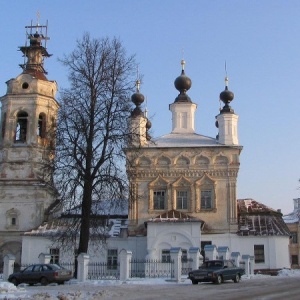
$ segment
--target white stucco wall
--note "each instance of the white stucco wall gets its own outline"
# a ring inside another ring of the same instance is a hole
[[[200,222],[178,222],[154,223],[148,222],[147,231],[147,245],[148,255],[153,259],[161,259],[161,251],[164,249],[169,249],[173,247],[180,247],[187,250],[193,247],[199,247],[201,235],[200,226]]]
[[[289,236],[238,236],[234,234],[217,234],[215,235],[202,235],[202,241],[210,241],[218,247],[223,246],[229,247],[230,252],[240,252],[241,255],[247,255],[254,256],[254,245],[264,245],[265,261],[264,263],[254,263],[254,269],[270,269],[289,268],[290,266],[288,245],[289,245]]]
[[[107,249],[118,249],[118,253],[123,249],[132,251],[133,253],[132,259],[144,259],[147,254],[147,240],[145,236],[139,237],[117,238],[111,238],[107,239],[107,244],[102,245],[98,244],[90,247],[89,253],[91,262],[107,262]],[[45,237],[39,236],[22,236],[22,249],[21,264],[27,264],[36,263],[39,261],[38,258],[41,253],[50,254],[50,248],[61,248],[50,239]],[[73,254],[74,253],[72,249],[60,249],[60,262],[73,262],[74,257]]]

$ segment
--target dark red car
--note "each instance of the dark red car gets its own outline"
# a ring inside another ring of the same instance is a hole
[[[14,273],[9,276],[8,281],[12,283],[16,286],[21,283],[27,283],[31,285],[38,283],[41,283],[42,285],[46,285],[49,283],[63,283],[73,278],[72,272],[56,264],[34,264],[36,265],[31,265],[19,272]]]

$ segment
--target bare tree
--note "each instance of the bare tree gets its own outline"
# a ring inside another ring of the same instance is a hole
[[[129,135],[128,119],[131,109],[130,97],[134,89],[134,77],[136,65],[134,56],[128,56],[121,42],[116,38],[92,39],[89,34],[85,33],[82,39],[78,41],[74,51],[60,60],[68,70],[70,87],[62,90],[60,99],[61,107],[57,127],[57,138],[55,171],[56,185],[66,210],[71,210],[79,207],[79,240],[78,253],[87,253],[90,237],[97,226],[92,226],[98,210],[107,209],[107,204],[122,205],[122,200],[126,200],[128,191],[125,169],[125,159],[123,149]]]

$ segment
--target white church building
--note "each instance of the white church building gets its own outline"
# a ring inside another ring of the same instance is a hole
[[[118,260],[118,255],[123,248],[132,251],[133,258],[168,259],[171,248],[180,247],[184,256],[188,258],[190,249],[199,249],[203,255],[205,246],[226,247],[230,251],[254,257],[254,269],[278,269],[290,266],[288,247],[290,233],[280,213],[252,199],[237,199],[237,181],[240,164],[239,157],[242,150],[238,137],[238,116],[230,105],[235,95],[228,89],[228,78],[225,79],[225,90],[220,93],[220,100],[225,104],[216,117],[216,125],[219,133],[215,139],[195,132],[195,112],[198,106],[190,98],[187,93],[193,83],[185,73],[185,62],[182,61],[181,75],[176,78],[174,84],[179,93],[174,102],[169,105],[172,132],[157,138],[151,138],[148,133],[151,124],[140,107],[144,100],[137,80],[137,91],[132,96],[132,101],[135,105],[130,118],[132,134],[131,144],[125,150],[128,162],[126,166],[131,191],[128,201],[128,214],[122,218],[110,220],[110,235],[101,251],[91,249],[90,258],[95,261]],[[50,253],[56,262],[73,260],[73,254],[64,251],[50,238],[58,229],[46,218],[55,204],[56,194],[49,186],[41,171],[51,157],[51,140],[50,129],[55,123],[59,106],[55,99],[56,83],[46,78],[42,58],[49,55],[41,42],[43,37],[33,33],[29,35],[30,45],[21,49],[27,58],[22,74],[7,82],[7,92],[2,98],[0,152],[0,253],[3,257],[7,252],[20,256],[20,263],[25,264],[37,262],[40,253]]]

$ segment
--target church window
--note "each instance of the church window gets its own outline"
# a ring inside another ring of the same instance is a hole
[[[212,209],[212,191],[210,190],[201,190],[201,209]]]
[[[154,209],[158,210],[165,209],[165,194],[166,194],[164,190],[155,190],[157,191],[153,191],[153,198]]]
[[[11,221],[11,225],[14,225],[12,226],[16,225],[16,218],[14,217],[12,217]]]
[[[17,116],[17,120],[15,136],[15,141],[23,143],[26,142],[27,132],[27,122],[28,114],[25,112],[19,112]]]
[[[177,209],[187,209],[187,197],[188,199],[187,195],[188,195],[187,191],[180,191],[182,190],[178,191],[177,192],[176,205]]]
[[[264,245],[254,245],[254,255],[255,263],[264,263],[265,261]]]
[[[37,132],[39,137],[44,138],[45,138],[46,132],[46,115],[44,113],[40,113],[39,115],[38,124],[38,132]]]
[[[51,256],[50,263],[54,264],[58,264],[59,262],[59,256],[60,252],[58,248],[50,248],[50,254]]]
[[[107,269],[112,270],[114,270],[118,268],[118,250],[116,249],[108,249],[107,252]]]
[[[162,252],[162,262],[165,263],[169,262],[171,261],[170,250],[166,249],[163,249]]]

